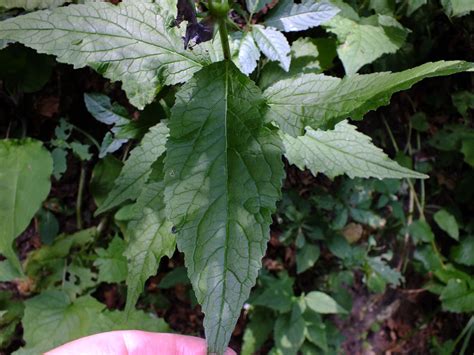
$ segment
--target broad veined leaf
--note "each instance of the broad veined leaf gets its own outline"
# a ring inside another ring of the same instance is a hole
[[[333,298],[326,294],[322,292],[317,291],[313,291],[309,293],[304,297],[306,305],[312,310],[317,313],[326,314],[331,314],[340,313],[344,314],[348,312],[338,304]]]
[[[351,125],[345,120],[336,125],[334,130],[325,131],[312,129],[307,127],[305,135],[294,138],[287,134],[282,134],[285,151],[285,155],[290,163],[303,170],[307,167],[315,175],[323,173],[331,178],[340,175],[345,174],[352,178],[356,177],[394,178],[424,178],[428,176],[400,166],[397,162],[392,160],[379,148],[372,144],[371,138],[357,131],[355,126]]]
[[[107,249],[101,248],[95,249],[98,257],[94,262],[94,265],[99,269],[98,278],[98,282],[120,282],[126,279],[127,273],[127,261],[123,254],[126,247],[125,241],[116,235],[109,244]]]
[[[260,57],[260,51],[255,42],[253,38],[252,32],[247,32],[240,36],[233,41],[233,45],[236,56],[233,60],[238,66],[244,74],[249,74],[253,72],[257,66],[257,63]]]
[[[277,6],[269,14],[265,21],[266,25],[285,32],[305,30],[309,28],[319,26],[332,18],[340,11],[337,7],[326,1],[303,0],[300,4],[296,4],[291,0],[280,0]]]
[[[80,297],[73,300],[63,291],[43,291],[41,294],[26,301],[24,316],[22,320],[26,345],[14,354],[39,354],[52,349],[67,342],[86,336],[107,331],[132,329],[163,332],[169,331],[167,324],[161,319],[140,311],[134,311],[128,314],[118,311],[106,311],[104,305],[89,295]]]
[[[389,53],[394,53],[404,44],[408,31],[394,19],[391,16],[379,15],[365,18],[358,22],[341,16],[337,16],[325,24],[328,30],[336,35],[341,44],[337,48],[338,55],[344,66],[346,74],[350,75],[355,73],[364,65],[372,62],[384,54]]]
[[[280,32],[274,29],[270,28],[266,28],[260,25],[252,25],[252,31],[253,37],[257,45],[264,55],[269,59],[273,61],[278,61],[280,65],[285,71],[289,70],[291,60],[290,53],[291,50],[288,42],[284,35]]]
[[[152,128],[143,138],[139,146],[133,149],[129,157],[125,163],[119,176],[115,181],[114,188],[109,194],[107,198],[95,213],[99,214],[117,206],[128,199],[135,200],[141,191],[148,179],[151,173],[153,164],[165,151],[165,145],[169,131],[165,122],[160,122]]]
[[[72,2],[72,0],[0,0],[0,8],[2,7],[6,9],[18,8],[22,8],[28,11],[37,9],[41,9],[54,8],[63,5],[63,4]]]
[[[262,113],[264,102],[258,88],[229,61],[214,64],[198,72],[178,93],[169,124],[170,132],[165,163],[165,200],[167,204],[167,214],[176,227],[178,248],[185,253],[186,266],[197,298],[206,316],[204,322],[206,335],[211,352],[223,353],[239,315],[243,304],[255,282],[266,247],[272,212],[280,195],[280,186],[284,173],[281,158],[281,144],[275,132],[263,125]]]
[[[126,91],[131,103],[140,109],[153,100],[157,91],[164,85],[176,84],[187,80],[208,61],[205,48],[198,46],[192,51],[185,51],[181,37],[182,31],[178,28],[169,26],[172,17],[157,4],[149,3],[145,0],[135,0],[114,5],[107,2],[95,2],[84,5],[72,5],[51,10],[39,11],[0,22],[0,38],[20,42],[40,52],[57,56],[58,61],[74,65],[75,68],[89,66],[111,80],[122,81],[122,88]]]
[[[13,247],[13,241],[28,225],[43,201],[49,193],[51,184],[50,179],[53,168],[53,161],[48,151],[42,147],[42,143],[33,139],[15,140],[6,139],[0,141],[0,253],[8,259],[17,270],[21,271],[21,266]]]
[[[163,182],[155,182],[145,185],[136,203],[133,208],[135,216],[133,220],[129,222],[127,229],[128,245],[124,255],[127,257],[128,266],[127,287],[128,287],[126,308],[128,313],[132,310],[144,288],[145,283],[148,278],[156,274],[160,260],[164,256],[171,257],[176,248],[176,242],[175,237],[172,233],[172,224],[166,219],[164,201],[164,186]]]
[[[39,354],[72,340],[92,334],[91,329],[98,318],[98,314],[105,308],[105,305],[100,303],[90,296],[84,296],[72,301],[65,292],[59,291],[44,291],[39,295],[26,301],[25,313],[22,321],[24,332],[25,347],[19,350],[16,354]]]
[[[460,72],[473,70],[474,64],[460,61],[440,61],[432,63],[427,63],[411,69],[396,73],[384,72],[365,75],[356,75],[342,79],[323,75],[311,74],[304,74],[294,78],[279,81],[264,91],[264,95],[270,108],[266,114],[266,119],[277,123],[284,132],[294,136],[303,135],[305,126],[309,126],[315,129],[320,128],[327,129],[346,118],[362,119],[365,113],[389,103],[390,98],[393,93],[410,88],[413,84],[426,78],[452,74]]]

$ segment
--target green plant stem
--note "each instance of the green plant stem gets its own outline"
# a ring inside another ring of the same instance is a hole
[[[100,152],[100,145],[97,140],[88,133],[80,128],[76,126],[71,124],[75,130],[76,130],[82,134],[92,142],[97,148]]]
[[[220,18],[218,21],[219,31],[222,45],[223,49],[224,57],[225,59],[230,60],[231,58],[231,54],[229,42],[228,38],[228,34],[226,20],[225,18]]]
[[[84,190],[85,180],[86,170],[84,164],[82,162],[81,167],[80,177],[77,196],[76,203],[76,223],[77,229],[81,230],[83,228],[82,213],[81,214],[82,208],[82,203]]]

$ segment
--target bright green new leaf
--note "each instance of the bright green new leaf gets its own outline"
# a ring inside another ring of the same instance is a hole
[[[441,0],[441,2],[444,8],[447,15],[451,17],[459,17],[464,16],[468,14],[472,11],[474,11],[474,2],[471,0]]]
[[[279,62],[281,67],[286,71],[288,71],[290,66],[291,59],[290,54],[290,46],[287,40],[284,35],[280,32],[274,29],[270,28],[266,28],[260,25],[254,25],[252,28],[252,32],[255,42],[264,55],[270,60]]]
[[[393,93],[410,88],[415,83],[425,78],[447,75],[474,69],[474,64],[460,61],[453,61],[447,62],[441,61],[432,63],[427,63],[411,69],[396,73],[384,72],[365,75],[356,75],[342,79],[323,75],[311,74],[306,74],[293,78],[279,81],[265,90],[264,95],[270,108],[267,112],[266,119],[277,123],[283,131],[293,136],[303,135],[305,126],[327,129],[346,118],[360,119],[369,111],[389,103],[390,98]]]
[[[53,169],[53,161],[48,151],[44,149],[41,142],[32,139],[16,140],[0,140],[0,253],[8,259],[16,269],[21,270],[21,266],[13,247],[13,241],[28,225],[43,201],[48,195],[51,184],[50,179]]]
[[[169,131],[165,122],[160,122],[152,128],[143,138],[139,146],[133,149],[124,165],[120,174],[114,184],[114,188],[109,194],[107,198],[96,212],[97,215],[117,206],[127,200],[135,200],[138,196],[146,183],[151,173],[153,164],[165,151],[165,146]]]
[[[94,265],[99,269],[98,278],[98,282],[107,282],[111,283],[124,281],[127,276],[127,261],[123,254],[126,247],[125,241],[117,236],[112,239],[107,248],[108,249],[101,248],[95,249],[98,257],[94,262]]]
[[[255,282],[266,247],[271,219],[271,215],[280,196],[281,181],[284,173],[281,158],[281,147],[277,134],[264,126],[262,114],[264,103],[258,88],[230,62],[219,62],[203,69],[178,92],[170,123],[170,134],[165,162],[165,198],[169,218],[176,227],[178,248],[185,253],[187,270],[197,298],[206,316],[204,323],[207,338],[211,352],[223,353],[238,318],[243,304]]]
[[[434,214],[433,217],[438,226],[443,230],[451,237],[456,240],[459,240],[459,227],[455,218],[453,215],[444,209],[441,209]]]
[[[164,189],[163,182],[154,182],[144,186],[140,195],[132,209],[135,215],[133,220],[128,223],[127,230],[128,244],[125,254],[128,262],[127,291],[127,301],[126,308],[128,313],[134,307],[141,293],[143,292],[145,283],[149,277],[156,274],[160,261],[163,256],[171,257],[176,248],[176,242],[175,237],[172,233],[172,224],[166,219],[164,201]]]
[[[298,31],[302,31],[312,27],[316,27],[328,21],[336,15],[340,10],[329,2],[325,1],[304,0],[300,3],[296,4],[291,0],[280,0],[277,5],[269,14],[265,21],[266,25],[285,32]]]
[[[294,138],[287,134],[282,134],[285,151],[285,155],[290,163],[294,164],[302,170],[306,167],[315,175],[323,173],[331,178],[340,175],[345,174],[352,178],[356,177],[394,178],[426,178],[427,176],[401,166],[391,159],[379,148],[372,144],[371,138],[357,131],[355,126],[351,125],[346,121],[342,121],[335,126],[334,130],[325,131],[312,129],[307,127],[305,135]]]
[[[340,43],[337,50],[339,56],[345,68],[346,74],[350,75],[354,74],[364,65],[372,62],[384,54],[390,53],[394,53],[402,46],[405,41],[408,31],[390,16],[380,15],[363,19],[359,22],[341,16],[337,16],[325,24],[326,28],[337,36]]]
[[[312,291],[304,297],[306,304],[309,308],[315,312],[325,314],[343,313],[343,314],[348,312],[338,304],[333,298],[326,294],[318,291]]]
[[[6,9],[18,8],[22,8],[28,11],[37,9],[41,9],[54,8],[62,5],[66,3],[72,2],[72,0],[0,0],[0,8],[2,7]]]
[[[153,100],[157,91],[164,85],[170,85],[186,81],[208,61],[204,46],[198,46],[192,51],[185,51],[182,38],[184,28],[169,27],[172,16],[159,6],[145,0],[125,1],[117,6],[107,2],[91,2],[84,5],[72,5],[51,10],[39,11],[0,22],[0,39],[20,42],[40,52],[57,56],[58,61],[74,65],[75,68],[90,66],[104,76],[112,80],[122,81],[122,87],[126,92],[132,104],[141,109]]]

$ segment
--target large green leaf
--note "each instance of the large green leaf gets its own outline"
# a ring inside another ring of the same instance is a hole
[[[135,0],[114,5],[107,2],[91,2],[84,5],[72,5],[51,10],[40,11],[6,20],[0,23],[0,38],[20,42],[41,52],[57,56],[58,61],[71,64],[76,68],[90,66],[107,78],[120,81],[132,104],[140,108],[151,102],[161,86],[179,83],[188,80],[194,72],[200,69],[203,63],[207,63],[207,55],[203,46],[198,46],[192,51],[185,51],[181,37],[183,28],[170,27],[171,15],[158,5],[144,0]]]
[[[184,252],[189,276],[198,299],[206,316],[204,324],[211,352],[223,352],[238,318],[243,304],[255,282],[266,247],[271,219],[271,215],[280,196],[281,181],[284,173],[281,158],[281,145],[276,133],[263,125],[262,113],[264,102],[258,88],[230,62],[219,62],[203,69],[178,92],[176,102],[169,125],[170,132],[165,163],[165,200],[167,204],[167,212],[176,229],[178,248]]]
[[[344,66],[346,74],[350,75],[355,73],[364,65],[372,62],[384,54],[390,53],[394,53],[404,44],[408,31],[394,19],[391,16],[379,15],[365,18],[358,22],[341,16],[337,16],[325,24],[328,30],[336,35],[341,44],[337,48],[338,55]]]
[[[95,213],[99,214],[117,206],[127,200],[135,200],[140,193],[152,171],[152,165],[165,151],[165,145],[169,131],[165,122],[160,122],[152,128],[143,138],[139,146],[133,149],[123,167],[119,175],[114,184],[114,188],[109,194],[107,198]]]
[[[128,313],[134,307],[140,295],[143,291],[145,283],[149,277],[156,274],[160,260],[164,255],[171,257],[176,248],[176,242],[175,237],[172,233],[172,224],[166,220],[165,209],[163,198],[164,192],[164,187],[163,182],[154,182],[146,185],[133,208],[134,210],[134,219],[130,221],[127,227],[127,235],[129,243],[125,252],[128,261],[127,292],[127,301],[126,308]]]
[[[52,8],[60,6],[66,3],[72,2],[72,0],[0,0],[0,6],[7,9],[18,8],[22,8],[29,11],[37,9],[41,9]]]
[[[356,75],[342,79],[323,75],[311,74],[306,74],[293,78],[279,81],[265,90],[264,95],[270,108],[265,116],[268,121],[275,121],[287,133],[294,136],[302,135],[306,126],[317,128],[330,128],[345,118],[360,119],[369,111],[389,103],[390,98],[393,93],[410,88],[415,83],[425,78],[452,74],[473,69],[474,64],[460,61],[439,62],[427,63],[411,69],[396,73],[384,72],[365,75]]]
[[[427,176],[401,166],[396,162],[389,159],[385,153],[371,142],[371,138],[357,131],[355,126],[351,125],[345,120],[336,125],[334,130],[327,131],[315,130],[308,127],[304,136],[300,136],[295,138],[287,134],[282,134],[285,150],[285,155],[291,164],[294,164],[302,170],[306,167],[315,175],[323,173],[332,178],[341,174],[345,174],[352,178],[356,177],[396,178],[426,178]]]
[[[42,143],[33,139],[17,140],[5,140],[0,140],[0,253],[6,257],[20,271],[21,266],[13,247],[13,241],[28,225],[43,201],[49,193],[51,184],[50,179],[53,168],[53,161],[47,150],[42,147]]]
[[[300,4],[296,4],[291,0],[280,0],[277,5],[269,14],[265,21],[266,25],[285,32],[305,30],[309,28],[318,26],[334,17],[340,10],[337,7],[326,1],[303,0]]]
[[[169,331],[168,326],[160,319],[140,311],[135,311],[128,314],[117,311],[104,311],[105,305],[88,295],[80,297],[74,300],[70,299],[64,291],[44,291],[39,295],[26,301],[24,316],[22,320],[26,345],[14,354],[27,354],[36,355],[52,349],[67,342],[89,335],[101,332],[116,330],[135,329],[154,331]]]

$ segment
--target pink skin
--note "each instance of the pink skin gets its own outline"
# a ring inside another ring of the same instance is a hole
[[[130,331],[116,331],[98,334],[82,338],[63,345],[44,354],[47,355],[139,355],[207,355],[207,349],[205,340],[200,338],[166,333],[155,333],[140,331],[128,330]],[[234,351],[229,348],[224,355],[237,355]]]

